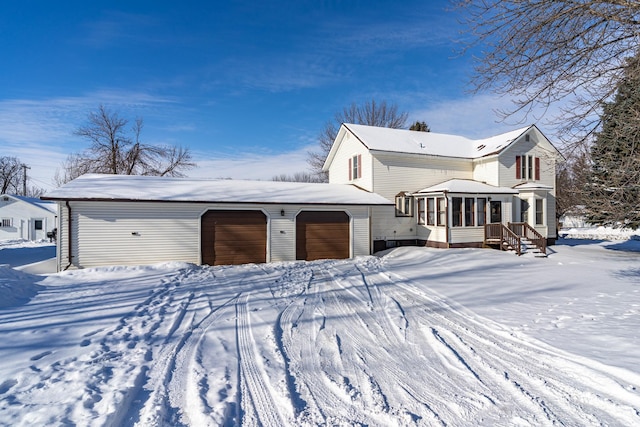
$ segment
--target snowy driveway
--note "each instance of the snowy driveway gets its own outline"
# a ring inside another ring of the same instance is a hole
[[[638,425],[640,421],[640,374],[551,347],[517,328],[482,317],[430,288],[430,282],[455,284],[462,276],[472,283],[476,273],[462,271],[451,259],[510,268],[510,279],[517,282],[519,266],[527,275],[536,269],[542,271],[557,261],[526,259],[488,250],[440,251],[414,248],[387,258],[365,257],[352,261],[323,261],[208,268],[176,263],[134,268],[115,267],[68,272],[46,278],[32,302],[0,309],[0,423],[7,425],[51,425],[176,426],[390,425]],[[638,277],[620,277],[617,286],[631,291]],[[29,285],[35,277],[14,272],[11,280]],[[621,254],[617,267],[629,268],[627,254]],[[403,275],[402,263],[415,265]],[[638,311],[630,319],[638,324]]]

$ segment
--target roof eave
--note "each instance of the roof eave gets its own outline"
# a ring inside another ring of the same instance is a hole
[[[95,198],[89,197],[85,198],[81,197],[68,198],[60,197],[47,197],[47,200],[70,202],[140,202],[163,203],[184,203],[207,204],[230,204],[277,205],[297,205],[350,206],[372,206],[393,205],[392,202],[386,201],[381,203],[345,202],[307,202],[285,201],[256,201],[218,200],[178,200],[156,199],[143,199],[121,198]]]

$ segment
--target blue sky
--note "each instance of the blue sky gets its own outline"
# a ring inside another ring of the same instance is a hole
[[[100,103],[128,118],[144,118],[143,141],[150,143],[168,143],[189,147],[199,167],[187,174],[198,177],[260,179],[307,169],[306,154],[317,146],[317,137],[326,122],[345,106],[374,99],[394,103],[413,120],[425,120],[433,131],[482,138],[521,126],[517,123],[499,123],[492,109],[508,106],[508,100],[485,94],[472,96],[467,92],[472,63],[469,55],[458,55],[459,19],[446,0],[426,1],[324,0],[274,1],[27,1],[2,3],[0,10],[0,155],[16,156],[31,167],[32,184],[49,189],[56,169],[69,153],[84,149],[88,144],[72,133]]]

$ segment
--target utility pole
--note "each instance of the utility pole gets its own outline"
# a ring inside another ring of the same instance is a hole
[[[32,169],[25,164],[22,164],[23,172],[23,196],[26,196],[27,194],[27,169]]]

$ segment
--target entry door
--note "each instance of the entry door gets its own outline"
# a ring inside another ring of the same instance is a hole
[[[45,238],[46,237],[44,227],[44,218],[36,218],[31,220],[31,240],[40,240]]]
[[[491,201],[490,204],[490,222],[493,223],[501,223],[502,221],[501,206],[501,201]]]

